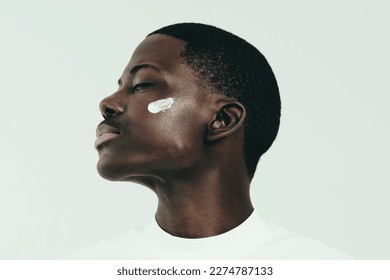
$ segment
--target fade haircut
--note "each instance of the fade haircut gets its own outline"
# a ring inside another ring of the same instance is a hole
[[[262,154],[266,152],[272,144],[278,132],[280,121],[280,114],[281,104],[277,82],[270,66],[264,56],[253,46],[238,36],[213,26],[196,23],[181,23],[164,27],[155,31],[148,35],[157,34],[167,35],[185,41],[186,45],[181,56],[194,71],[197,77],[208,84],[216,92],[235,99],[243,104],[247,112],[246,119],[244,123],[244,154],[247,173],[252,180],[258,162]]]

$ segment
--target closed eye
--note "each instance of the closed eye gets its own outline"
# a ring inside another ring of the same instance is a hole
[[[137,92],[138,91],[143,90],[153,85],[152,83],[139,83],[135,85],[134,85],[132,89],[133,92]]]

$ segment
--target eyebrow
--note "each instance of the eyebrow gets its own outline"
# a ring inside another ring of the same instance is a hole
[[[142,64],[140,64],[135,66],[130,70],[130,74],[134,75],[135,74],[140,70],[144,68],[150,68],[157,71],[160,71],[160,69],[153,65],[146,63]]]
[[[146,63],[142,63],[144,64],[140,64],[133,67],[129,72],[131,75],[135,75],[138,71],[145,68],[149,68],[157,71],[160,72],[160,69],[153,65]],[[118,79],[118,85],[121,86],[122,82],[122,80],[120,79]]]

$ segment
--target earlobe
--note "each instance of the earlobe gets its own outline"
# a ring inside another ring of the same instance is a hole
[[[228,136],[235,132],[239,128],[240,128],[244,121],[246,116],[246,112],[245,108],[241,103],[237,102],[230,102],[223,105],[215,115],[214,119],[212,121],[209,126],[207,136],[207,140],[211,142]]]

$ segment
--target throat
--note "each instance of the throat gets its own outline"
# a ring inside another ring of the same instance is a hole
[[[215,201],[198,201],[196,202],[189,200],[181,205],[174,206],[170,204],[167,205],[159,201],[158,209],[156,215],[157,222],[163,230],[174,236],[186,238],[201,238],[219,235],[231,230],[238,226],[242,223],[250,216],[253,211],[253,207],[249,198],[239,201],[236,196],[233,201],[227,202],[223,202],[219,200]]]

